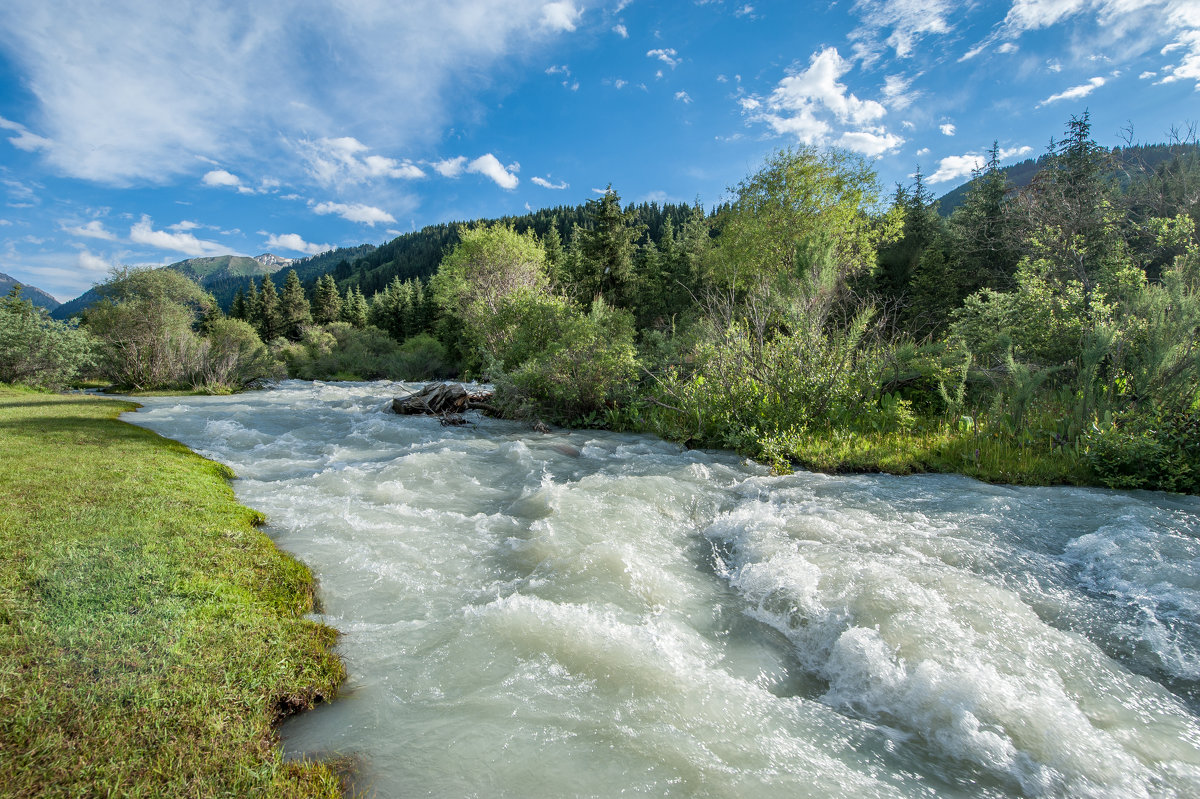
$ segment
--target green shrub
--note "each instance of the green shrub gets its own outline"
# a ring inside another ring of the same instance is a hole
[[[224,393],[249,386],[262,381],[284,376],[283,364],[273,358],[253,327],[247,322],[236,319],[216,319],[209,324],[207,336],[198,344],[192,380],[193,385],[212,393]]]
[[[1120,415],[1107,424],[1097,426],[1085,437],[1086,459],[1103,484],[1113,488],[1140,488],[1187,493],[1200,493],[1200,410],[1194,408],[1186,412],[1162,410],[1148,414],[1130,411]]]
[[[19,383],[48,388],[61,388],[70,383],[80,370],[91,365],[93,360],[94,341],[87,333],[77,328],[74,322],[64,323],[51,319],[44,309],[34,306],[32,302],[20,299],[18,286],[0,301],[0,382]]]

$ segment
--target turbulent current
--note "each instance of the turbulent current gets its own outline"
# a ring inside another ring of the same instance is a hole
[[[350,755],[357,761],[355,791],[383,797],[547,797],[640,795],[726,797],[1200,797],[1200,500],[1158,493],[993,486],[954,476],[778,476],[729,454],[689,450],[649,437],[586,431],[534,434],[527,426],[480,418],[461,428],[383,412],[403,383],[284,383],[271,390],[230,397],[142,399],[145,408],[127,417],[235,469],[238,499],[268,515],[267,533],[318,575],[325,620],[343,633],[338,649],[351,675],[341,698],[284,726],[289,755]]]

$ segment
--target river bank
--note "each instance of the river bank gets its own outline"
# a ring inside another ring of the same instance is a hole
[[[235,502],[228,468],[198,456],[181,444],[116,419],[136,406],[129,402],[78,395],[53,395],[0,386],[0,618],[0,796],[339,796],[340,777],[326,764],[282,761],[273,726],[290,714],[334,695],[346,672],[332,650],[336,631],[303,618],[313,610],[313,577],[306,567],[280,551],[260,529],[262,515]]]

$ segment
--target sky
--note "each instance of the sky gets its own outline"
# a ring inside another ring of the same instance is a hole
[[[1200,0],[842,0],[826,3],[713,0],[253,0],[3,0],[0,20],[0,271],[66,300],[78,295],[121,265],[166,264],[195,256],[272,253],[294,259],[339,246],[379,243],[423,226],[583,203],[612,187],[625,202],[720,203],[775,150],[799,144],[850,149],[872,160],[887,194],[919,169],[937,196],[964,182],[995,141],[1006,164],[1042,154],[1074,115],[1089,112],[1095,139],[1106,146],[1158,142],[1200,120]]]

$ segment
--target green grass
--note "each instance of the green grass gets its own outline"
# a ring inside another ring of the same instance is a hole
[[[313,606],[312,577],[306,568],[282,552],[256,527],[262,516],[234,501],[227,469],[153,433],[115,419],[130,403],[78,395],[64,396],[0,387],[0,797],[87,796],[338,796],[339,777],[326,764],[285,764],[272,733],[276,720],[334,694],[344,675],[343,665],[330,651],[336,632],[302,618]]]
[[[795,437],[779,443],[773,450],[795,465],[822,472],[882,472],[901,475],[923,472],[959,473],[987,482],[1023,485],[1095,485],[1099,483],[1074,452],[1052,446],[1049,440],[1019,444],[1010,437],[997,434],[965,432],[944,425],[912,431],[862,434],[850,431],[837,431]],[[767,458],[779,462],[781,458]]]

